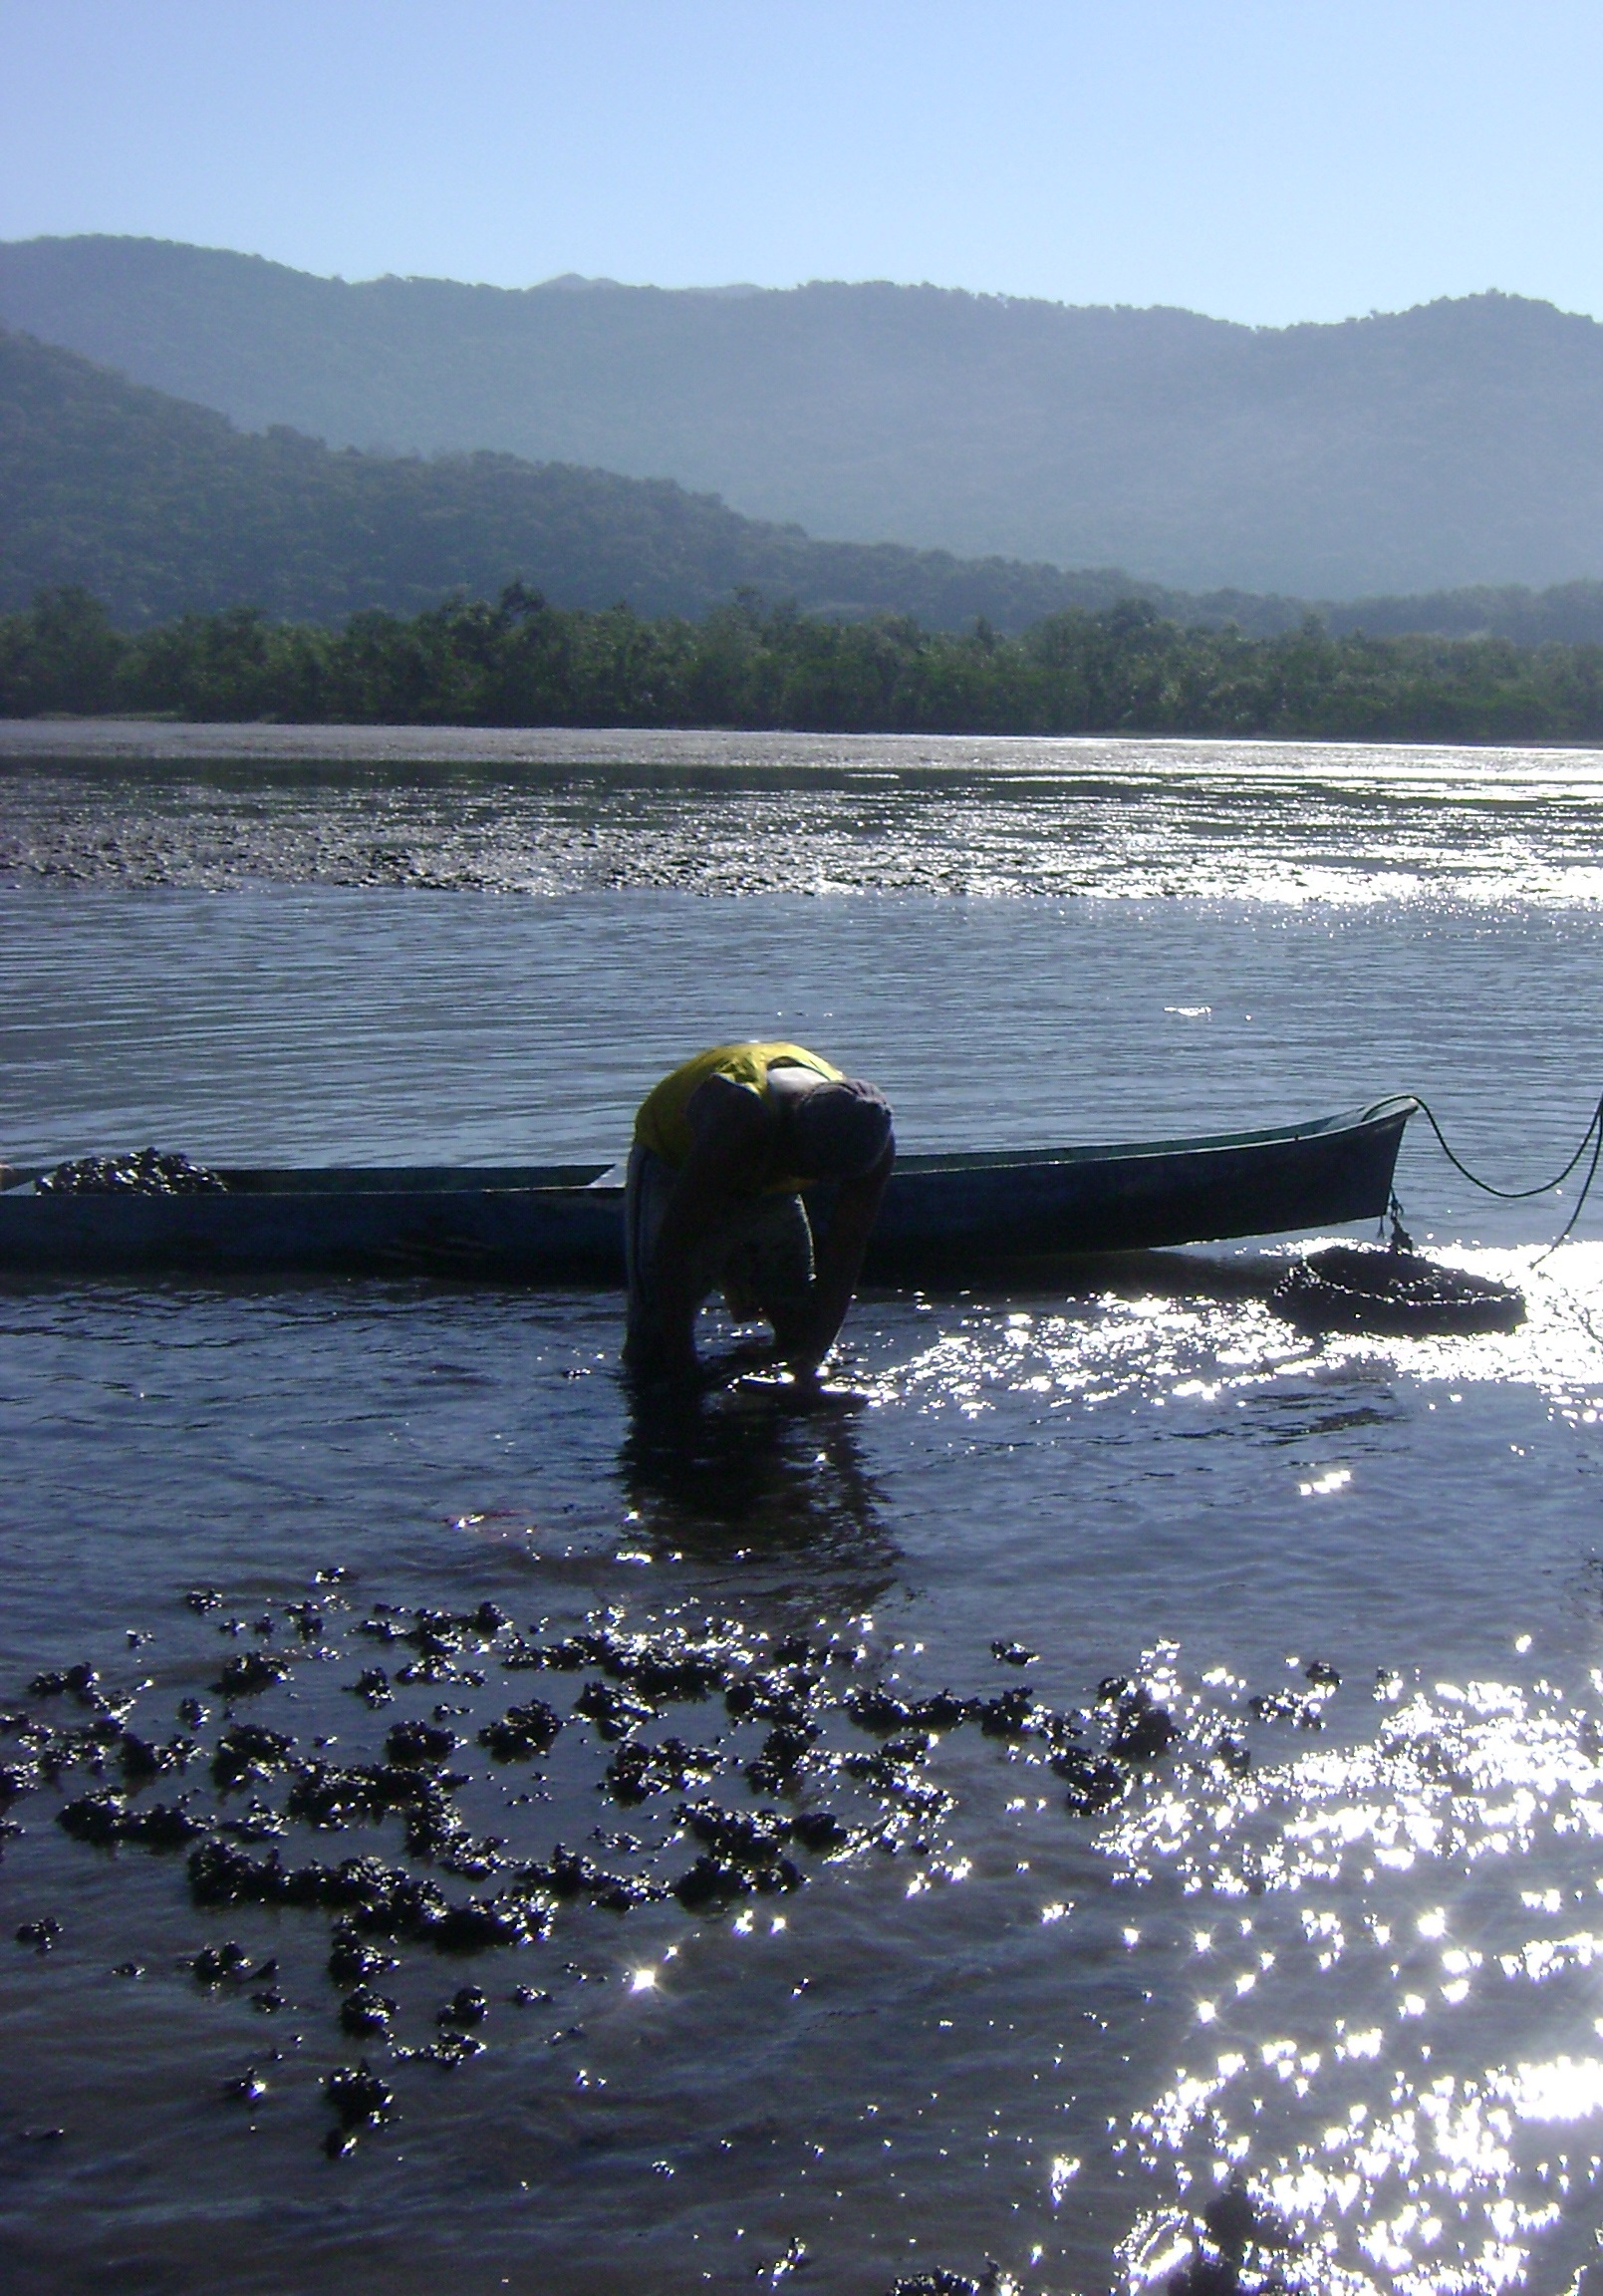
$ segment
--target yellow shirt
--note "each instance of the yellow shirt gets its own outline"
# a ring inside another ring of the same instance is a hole
[[[694,1139],[686,1114],[688,1103],[701,1084],[716,1073],[763,1096],[771,1066],[800,1066],[833,1083],[843,1080],[843,1072],[815,1053],[790,1042],[748,1042],[711,1048],[689,1059],[662,1080],[645,1099],[636,1115],[635,1145],[651,1150],[675,1170],[681,1167],[690,1154]]]

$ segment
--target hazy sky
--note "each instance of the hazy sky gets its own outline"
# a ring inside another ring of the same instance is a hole
[[[1603,0],[0,0],[0,238],[99,230],[238,247],[325,274],[427,273],[520,286],[566,270],[668,285],[885,277],[1089,302],[1170,303],[1254,322],[1333,318],[1496,286],[1603,316]]]

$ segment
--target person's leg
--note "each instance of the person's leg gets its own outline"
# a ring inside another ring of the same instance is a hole
[[[736,1233],[731,1236],[718,1278],[730,1315],[741,1323],[764,1316],[778,1331],[786,1321],[793,1321],[804,1307],[814,1277],[813,1236],[801,1197],[776,1195],[755,1199],[741,1214]]]
[[[637,1371],[650,1368],[659,1346],[658,1315],[654,1276],[658,1242],[666,1211],[676,1181],[675,1171],[650,1150],[634,1146],[630,1155],[625,1192],[625,1247],[628,1299],[623,1359],[626,1367]],[[743,1232],[740,1214],[728,1228],[720,1227],[697,1247],[692,1258],[692,1279],[698,1302],[720,1286],[721,1272],[733,1239]]]
[[[626,1366],[638,1368],[651,1358],[656,1330],[651,1277],[657,1239],[673,1175],[652,1151],[635,1145],[629,1156],[625,1198],[625,1249],[628,1297],[623,1358]]]

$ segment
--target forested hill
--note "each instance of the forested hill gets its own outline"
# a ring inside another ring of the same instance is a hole
[[[284,422],[338,443],[421,451],[491,448],[714,489],[738,510],[822,533],[1080,566],[1121,565],[1140,578],[1202,591],[1225,585],[1331,599],[1476,584],[1548,584],[1603,575],[1603,327],[1545,304],[1491,293],[1334,325],[1255,330],[1175,310],[1088,309],[888,283],[712,293],[566,281],[522,291],[400,278],[346,285],[238,254],[145,240],[88,237],[0,244],[0,318],[258,428]]]
[[[23,606],[39,588],[79,584],[96,593],[124,626],[139,627],[180,612],[249,604],[276,618],[333,621],[368,606],[412,613],[457,588],[484,597],[521,578],[564,607],[604,607],[625,599],[641,613],[695,615],[744,588],[850,618],[886,610],[914,615],[935,629],[983,617],[1015,630],[1067,606],[1101,607],[1136,587],[1116,574],[1075,575],[1003,561],[973,563],[898,547],[813,542],[800,532],[758,523],[671,484],[483,452],[426,459],[337,450],[287,429],[244,434],[220,415],[132,384],[72,353],[0,331],[0,609]]]
[[[218,415],[136,386],[68,352],[0,331],[0,611],[25,605],[39,590],[79,584],[103,599],[120,625],[142,628],[177,613],[250,605],[276,618],[331,622],[369,606],[412,613],[456,589],[483,598],[520,579],[565,608],[603,607],[625,599],[643,614],[697,615],[744,590],[852,621],[883,613],[911,615],[932,630],[962,628],[981,618],[1010,633],[1070,607],[1095,611],[1135,595],[1182,624],[1237,626],[1262,637],[1294,630],[1310,610],[1302,600],[1227,592],[1194,598],[1106,570],[1074,573],[1002,560],[972,561],[891,545],[832,544],[747,519],[674,485],[485,453],[424,460],[332,449],[288,430],[243,434]],[[1502,636],[1524,643],[1603,640],[1603,582],[1533,593],[1519,589],[1372,600],[1318,609],[1331,629]]]

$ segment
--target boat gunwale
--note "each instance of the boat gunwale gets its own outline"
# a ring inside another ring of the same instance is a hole
[[[580,1195],[608,1199],[623,1195],[624,1182],[601,1185],[619,1165],[614,1162],[542,1166],[415,1165],[407,1166],[214,1167],[239,1199],[318,1197],[333,1195]],[[1411,1094],[1395,1094],[1358,1109],[1297,1123],[1229,1133],[1050,1148],[916,1153],[899,1156],[892,1180],[1164,1159],[1297,1144],[1407,1121],[1420,1105]],[[113,1190],[29,1198],[32,1202],[134,1201],[143,1192]],[[17,1197],[54,1166],[12,1167],[0,1198]],[[285,1185],[301,1179],[310,1186]]]

